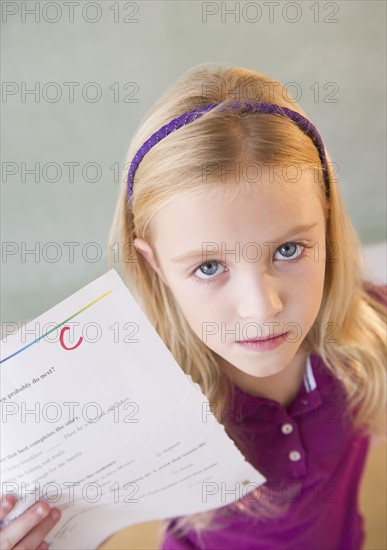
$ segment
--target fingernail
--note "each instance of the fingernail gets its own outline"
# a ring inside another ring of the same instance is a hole
[[[60,510],[55,508],[56,509],[52,509],[51,513],[51,517],[56,521],[61,517],[61,513]]]
[[[2,501],[1,504],[2,509],[7,510],[9,510],[11,506],[11,504],[7,501]]]
[[[40,516],[45,516],[47,513],[44,508],[40,505],[39,504],[35,510],[36,514]]]

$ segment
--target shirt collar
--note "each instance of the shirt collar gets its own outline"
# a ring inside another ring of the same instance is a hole
[[[311,354],[309,354],[307,358],[305,372],[304,370],[303,380],[305,389],[307,393],[309,393],[314,390],[317,386],[317,384],[314,375],[311,362]]]
[[[303,377],[303,381],[292,403],[285,409],[281,404],[274,400],[262,397],[250,395],[234,384],[233,386],[234,394],[234,402],[231,397],[231,405],[227,412],[228,419],[239,423],[248,418],[265,418],[264,414],[257,415],[257,410],[269,407],[277,408],[279,412],[286,410],[290,416],[295,416],[314,408],[318,407],[321,403],[321,399],[317,384],[316,377],[318,372],[318,365],[319,357],[310,353],[307,357]]]

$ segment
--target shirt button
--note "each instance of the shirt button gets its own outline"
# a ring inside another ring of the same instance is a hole
[[[289,459],[292,461],[299,461],[301,459],[301,455],[299,451],[294,450],[289,453]]]
[[[288,434],[292,433],[293,429],[293,427],[290,423],[286,423],[281,426],[281,430],[283,434]]]

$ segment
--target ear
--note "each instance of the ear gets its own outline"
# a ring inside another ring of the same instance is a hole
[[[150,245],[143,239],[139,238],[135,238],[133,242],[134,246],[138,252],[140,252],[143,256],[148,262],[152,268],[160,277],[167,286],[167,283],[161,270],[157,262],[153,251]]]

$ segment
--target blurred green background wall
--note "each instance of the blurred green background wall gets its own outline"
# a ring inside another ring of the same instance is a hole
[[[1,274],[2,322],[30,320],[107,271],[107,239],[118,194],[120,172],[130,140],[139,122],[153,102],[190,67],[205,62],[216,62],[246,67],[264,73],[285,84],[317,127],[333,162],[339,167],[338,175],[345,202],[362,242],[371,243],[385,240],[385,76],[386,3],[382,1],[291,2],[108,1],[26,2],[2,1],[2,140],[1,225],[2,247]]]

